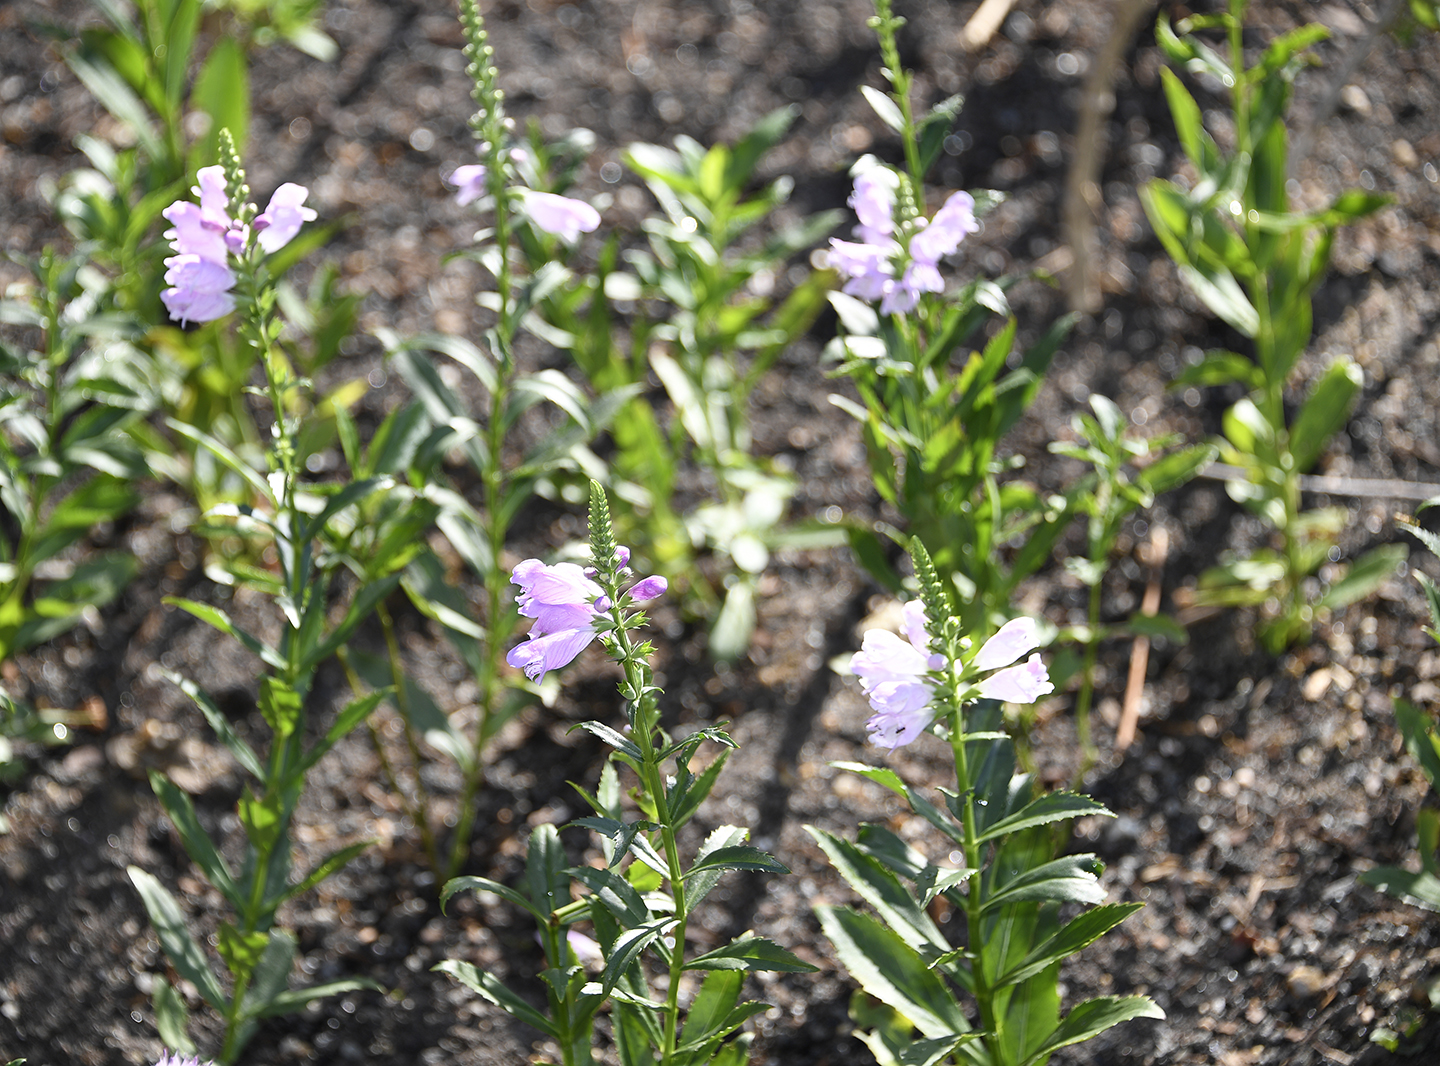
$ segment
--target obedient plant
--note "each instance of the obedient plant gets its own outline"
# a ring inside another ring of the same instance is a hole
[[[1312,333],[1312,293],[1325,274],[1335,229],[1383,207],[1386,197],[1351,189],[1321,211],[1292,211],[1288,189],[1288,137],[1285,120],[1295,73],[1308,61],[1307,48],[1329,35],[1318,23],[1305,26],[1271,42],[1253,68],[1244,65],[1242,33],[1247,0],[1230,0],[1228,12],[1185,19],[1177,34],[1162,16],[1156,37],[1173,64],[1215,76],[1229,90],[1235,142],[1227,151],[1205,130],[1200,106],[1172,71],[1163,69],[1162,79],[1180,142],[1197,175],[1191,189],[1159,178],[1142,188],[1142,202],[1158,236],[1193,292],[1219,317],[1254,343],[1254,360],[1230,351],[1213,351],[1177,379],[1174,387],[1241,384],[1250,392],[1224,415],[1219,457],[1244,475],[1226,483],[1230,496],[1266,521],[1279,543],[1208,571],[1200,579],[1200,598],[1209,603],[1262,606],[1261,639],[1272,653],[1310,635],[1315,609],[1341,607],[1371,593],[1404,556],[1403,546],[1385,545],[1354,561],[1347,575],[1317,596],[1306,584],[1328,557],[1348,519],[1344,507],[1303,511],[1299,478],[1319,460],[1330,437],[1344,425],[1363,381],[1360,369],[1348,356],[1336,356],[1298,405],[1286,393]],[[1228,60],[1193,34],[1208,29],[1222,29],[1228,44]]]
[[[1003,284],[977,279],[950,295],[939,267],[977,227],[976,216],[997,200],[994,194],[950,193],[932,217],[927,211],[924,177],[939,155],[961,101],[948,99],[917,120],[912,111],[911,77],[900,64],[895,34],[904,20],[893,16],[888,0],[878,0],[872,25],[879,35],[891,95],[862,90],[878,114],[900,136],[906,167],[895,170],[868,157],[857,163],[851,205],[857,214],[856,241],[831,240],[830,265],[845,280],[841,292],[830,294],[842,331],[826,352],[859,393],[861,403],[836,395],[831,400],[861,422],[876,490],[904,519],[906,530],[891,535],[898,542],[911,535],[936,546],[935,560],[970,631],[982,638],[1010,616],[1010,600],[1019,582],[1047,562],[1055,541],[1071,517],[1072,499],[1043,496],[1020,480],[1000,481],[1009,464],[996,459],[997,444],[1033,399],[1071,320],[1061,320],[1010,369],[1018,325],[1013,319],[979,351],[965,355],[962,347],[993,313],[1008,314]],[[861,562],[893,590],[901,588],[887,549],[870,525],[847,530]]]
[[[417,399],[388,417],[371,449],[393,474],[407,473],[436,510],[436,525],[484,588],[479,617],[464,595],[445,580],[445,567],[431,550],[419,549],[402,582],[416,609],[440,624],[477,682],[477,721],[466,731],[423,688],[404,678],[392,620],[382,604],[379,611],[388,653],[384,664],[352,653],[353,670],[375,685],[391,686],[406,727],[412,764],[408,778],[388,760],[385,768],[419,830],[435,875],[442,883],[457,874],[468,855],[478,793],[484,782],[483,748],[505,723],[535,698],[539,689],[504,671],[504,658],[518,619],[508,599],[509,574],[501,561],[512,522],[538,490],[574,478],[583,465],[598,473],[598,461],[583,449],[636,391],[620,387],[593,401],[557,369],[522,374],[514,354],[517,335],[537,329],[536,304],[571,277],[562,262],[566,247],[599,225],[599,214],[588,203],[531,188],[533,151],[513,137],[484,24],[473,1],[460,4],[477,112],[470,121],[482,162],[459,166],[448,176],[458,202],[489,215],[477,247],[459,253],[478,262],[493,278],[495,288],[480,298],[495,317],[479,345],[461,337],[433,334],[402,338],[387,330],[378,333],[391,362]],[[421,739],[454,760],[463,777],[447,841],[443,839],[446,817],[425,792],[421,774]],[[523,416],[538,403],[551,403],[561,414],[561,422],[517,461],[515,433]],[[430,353],[441,353],[472,375],[484,398],[482,410],[473,411],[436,365]],[[478,507],[449,485],[444,460],[458,452],[480,484]],[[521,243],[547,249],[527,269]]]
[[[330,855],[299,881],[291,881],[291,821],[310,767],[376,707],[384,692],[358,699],[342,710],[321,738],[312,742],[306,728],[314,674],[400,581],[395,571],[355,589],[339,623],[332,624],[331,578],[343,560],[317,550],[317,542],[370,497],[388,488],[385,476],[352,483],[303,484],[307,460],[296,399],[302,388],[280,347],[275,284],[266,262],[304,223],[304,188],[284,187],[263,214],[251,203],[231,140],[221,133],[222,168],[201,175],[201,205],[181,201],[168,210],[176,253],[169,301],[178,311],[199,318],[234,300],[242,339],[256,348],[274,418],[265,469],[255,470],[220,442],[173,420],[170,428],[208,450],[246,481],[252,499],[211,513],[209,522],[227,522],[269,542],[279,573],[258,570],[236,576],[272,596],[280,617],[280,638],[273,645],[248,632],[215,606],[184,600],[169,601],[238,640],[263,662],[258,705],[272,736],[265,754],[241,737],[199,684],[173,675],[251,780],[238,803],[238,819],[245,832],[244,858],[238,869],[200,823],[190,798],[163,774],[151,773],[152,785],[195,865],[230,904],[233,916],[221,923],[215,945],[229,979],[227,987],[188,930],[179,904],[156,877],[134,866],[129,870],[171,965],[225,1021],[219,1062],[234,1063],[262,1018],[294,1012],[319,997],[376,985],[354,978],[291,990],[288,982],[297,951],[295,935],[275,924],[279,907],[345,865],[369,843],[355,843]],[[168,1046],[191,1052],[185,1001],[165,979],[157,978],[154,995],[157,1025]]]
[[[742,1066],[748,1059],[749,1036],[739,1032],[745,1021],[768,1006],[740,999],[745,973],[761,970],[806,971],[813,969],[779,946],[749,933],[702,954],[690,952],[686,929],[697,908],[727,870],[788,873],[773,857],[745,843],[749,831],[729,824],[714,829],[687,864],[682,858],[677,834],[696,814],[718,779],[733,741],[720,727],[706,727],[674,740],[660,725],[660,696],[648,660],[652,648],[634,637],[646,619],[634,606],[665,593],[666,581],[654,576],[632,583],[628,551],[615,543],[605,491],[592,482],[589,520],[591,567],[526,560],[514,568],[523,614],[536,620],[527,640],[511,652],[510,662],[537,677],[569,662],[584,647],[598,639],[624,672],[620,687],[627,727],[624,732],[605,722],[587,721],[580,726],[614,748],[594,793],[578,789],[595,814],[574,823],[598,834],[606,866],[570,865],[555,826],[538,825],[531,833],[523,885],[518,889],[479,877],[460,877],[445,886],[444,900],[465,889],[494,893],[535,917],[543,951],[546,1010],[538,1010],[513,989],[464,960],[449,960],[438,967],[558,1044],[563,1066],[587,1066],[596,1061],[596,1016],[608,1003],[611,1036],[621,1066]],[[721,753],[698,773],[693,761],[706,740],[720,746]],[[628,775],[632,808],[627,810],[620,774]]]
[[[873,708],[871,740],[890,749],[932,730],[950,743],[956,787],[942,789],[943,809],[888,769],[840,764],[896,792],[954,848],[951,863],[934,862],[882,824],[862,825],[856,842],[811,826],[808,831],[875,915],[849,908],[821,906],[817,914],[840,959],[874,1003],[858,1003],[852,1012],[880,1066],[949,1062],[987,1066],[1042,1066],[1059,1047],[1081,1042],[1126,1019],[1164,1016],[1147,996],[1107,996],[1080,1002],[1060,1017],[1059,965],[1138,909],[1141,904],[1106,904],[1093,854],[1055,856],[1054,824],[1082,816],[1112,816],[1102,805],[1071,791],[1038,794],[1032,775],[1015,773],[1014,746],[1000,726],[1000,701],[1029,703],[1052,691],[1045,668],[1033,651],[1038,642],[1034,620],[1015,618],[982,645],[970,639],[922,543],[913,541],[912,557],[922,596],[903,612],[908,642],[887,631],[869,631],[852,665]],[[964,916],[965,942],[953,945],[931,916],[939,899]]]

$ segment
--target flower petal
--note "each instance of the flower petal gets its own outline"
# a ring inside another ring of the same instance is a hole
[[[600,225],[601,217],[594,207],[583,201],[554,194],[522,189],[521,194],[521,207],[535,226],[544,231],[558,236],[567,244],[574,243],[582,232],[592,232]]]
[[[1055,690],[1037,652],[1024,663],[1006,668],[983,680],[978,686],[981,697],[1017,704],[1030,704]]]
[[[665,578],[658,576],[651,576],[642,580],[630,589],[628,595],[634,602],[646,602],[662,596],[667,590],[668,584]]]
[[[286,182],[276,189],[265,211],[256,217],[254,226],[257,236],[257,242],[266,253],[275,253],[298,234],[304,222],[316,220],[317,214],[313,209],[301,205],[308,196],[308,189],[297,184]]]
[[[507,653],[506,661],[509,665],[523,670],[527,677],[534,681],[540,680],[546,672],[567,665],[596,638],[595,630],[588,628],[564,630],[539,637],[533,636]]]
[[[1009,621],[985,643],[969,665],[975,671],[985,671],[1007,666],[1017,661],[1026,654],[1039,646],[1038,628],[1033,618],[1021,617]]]

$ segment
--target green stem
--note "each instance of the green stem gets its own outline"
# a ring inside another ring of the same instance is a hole
[[[651,698],[644,695],[649,673],[625,626],[619,603],[618,588],[607,590],[615,601],[611,614],[617,624],[613,632],[617,657],[624,665],[627,681],[634,693],[641,697],[635,706],[632,722],[632,738],[641,750],[642,784],[653,805],[655,818],[658,823],[675,907],[676,924],[673,931],[674,945],[670,953],[669,977],[664,1013],[660,1066],[666,1066],[673,1061],[679,1026],[679,992],[684,970],[684,956],[688,911],[684,874],[660,764],[654,742],[659,714]]]
[[[959,701],[951,698],[950,737],[955,762],[958,792],[963,796],[963,849],[966,867],[971,870],[966,900],[967,942],[970,958],[972,982],[982,1030],[992,1037],[987,1041],[992,1051],[1001,1046],[1000,1022],[994,1009],[993,994],[988,978],[982,912],[984,900],[984,875],[981,869],[981,849],[975,814],[974,787],[968,769],[968,757],[964,735],[964,710]]]

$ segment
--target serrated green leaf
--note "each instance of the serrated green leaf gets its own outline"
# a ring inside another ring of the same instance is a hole
[[[556,1028],[545,1016],[506,987],[499,979],[467,962],[456,960],[447,960],[431,968],[437,972],[446,973],[480,995],[489,1002],[504,1009],[510,1015],[553,1038],[558,1038],[559,1034]]]
[[[1049,793],[1030,803],[1019,811],[992,824],[978,834],[977,843],[984,843],[999,837],[1037,826],[1089,815],[1116,817],[1113,813],[1089,796],[1071,792],[1058,791]]]
[[[849,884],[912,949],[923,954],[948,950],[949,944],[924,909],[905,888],[894,873],[883,865],[873,852],[868,852],[832,833],[807,825],[806,830]],[[966,877],[968,872],[956,871]]]
[[[708,870],[740,870],[782,874],[789,874],[789,868],[764,851],[754,847],[743,845],[735,845],[717,849],[698,858],[687,873],[687,877]]]
[[[1035,1066],[1046,1061],[1055,1050],[1068,1045],[1082,1042],[1122,1022],[1137,1018],[1165,1019],[1164,1013],[1148,996],[1102,997],[1084,1002],[1074,1007],[1044,1043],[1023,1062],[1022,1066]]]
[[[961,1009],[944,983],[898,935],[874,919],[846,908],[816,907],[823,931],[835,947],[837,957],[865,991],[902,1014],[928,1038],[951,1037],[971,1029]]]
[[[995,983],[996,988],[1024,981],[1040,973],[1050,966],[1078,952],[1091,944],[1130,915],[1144,907],[1142,903],[1104,905],[1082,913],[1066,924],[1059,932],[1034,948],[1019,962],[1003,974]]]
[[[549,919],[534,903],[516,890],[487,878],[476,876],[464,876],[453,878],[446,882],[440,897],[442,909],[455,894],[462,891],[488,892],[496,895],[527,911],[539,922],[545,922]]]
[[[803,961],[787,950],[762,937],[746,935],[718,948],[687,961],[684,968],[694,970],[725,970],[799,972],[815,972],[817,968]]]
[[[1104,902],[1105,894],[1093,869],[1098,863],[1092,854],[1065,856],[1025,871],[992,891],[982,904],[982,914],[991,913],[997,908],[1019,902],[1051,901],[1065,903],[1099,904]]]

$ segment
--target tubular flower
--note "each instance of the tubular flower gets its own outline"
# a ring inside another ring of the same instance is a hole
[[[256,241],[267,254],[277,252],[298,234],[304,222],[314,221],[317,216],[315,210],[302,206],[308,195],[308,189],[297,184],[288,182],[281,185],[274,193],[264,212],[255,219]]]
[[[920,601],[910,601],[901,609],[905,639],[887,630],[869,630],[864,635],[861,651],[851,658],[851,667],[875,713],[867,722],[871,743],[891,749],[910,743],[929,726],[934,716],[931,704],[935,689],[928,673],[945,667],[944,657],[930,652],[930,639]],[[1015,703],[1031,703],[1054,690],[1038,654],[1032,654],[1027,662],[1011,665],[1040,644],[1035,620],[1022,617],[1007,623],[980,648],[966,672],[997,671],[979,682],[977,689],[981,697]]]
[[[520,588],[517,605],[520,615],[536,620],[526,640],[510,651],[506,658],[508,664],[523,671],[531,680],[539,681],[546,672],[568,665],[597,637],[595,621],[598,614],[609,609],[611,605],[602,588],[577,564],[564,562],[550,565],[529,558],[518,564],[512,572],[512,582]],[[662,596],[668,585],[663,577],[653,576],[639,581],[625,597],[634,602],[644,602]]]
[[[250,243],[251,228],[230,216],[224,167],[210,166],[197,171],[197,184],[191,191],[201,202],[176,201],[161,213],[174,226],[164,234],[176,254],[165,260],[167,286],[160,296],[172,318],[183,324],[215,321],[235,308],[235,300],[230,291],[237,282],[228,257],[243,255]],[[316,211],[302,206],[309,190],[294,183],[285,183],[275,192],[266,210],[255,219],[256,242],[268,254],[278,250],[296,236],[304,222],[315,219]]]
[[[873,166],[856,177],[853,193],[848,202],[860,220],[854,231],[861,243],[831,239],[829,265],[847,279],[842,292],[867,301],[881,300],[881,313],[906,313],[914,308],[923,292],[942,292],[945,285],[937,267],[941,259],[955,251],[964,237],[978,229],[972,196],[962,191],[951,195],[932,220],[918,219],[904,249],[898,241],[893,215],[898,177],[886,167]]]
[[[457,167],[445,180],[458,188],[455,198],[457,204],[465,206],[485,194],[488,168],[481,164],[469,164]]]
[[[213,1063],[202,1063],[197,1056],[182,1056],[177,1053],[166,1051],[154,1066],[213,1066]]]
[[[566,244],[573,244],[582,232],[592,232],[600,225],[601,217],[594,207],[583,201],[553,194],[521,188],[521,207],[531,222],[541,230],[559,236]]]
[[[930,670],[944,664],[940,657],[930,654],[922,603],[910,600],[901,610],[907,640],[887,630],[869,630],[864,634],[861,651],[851,658],[851,669],[859,677],[861,686],[875,713],[867,722],[871,743],[891,749],[910,743],[929,725],[932,718],[930,707],[935,688],[927,676]]]

